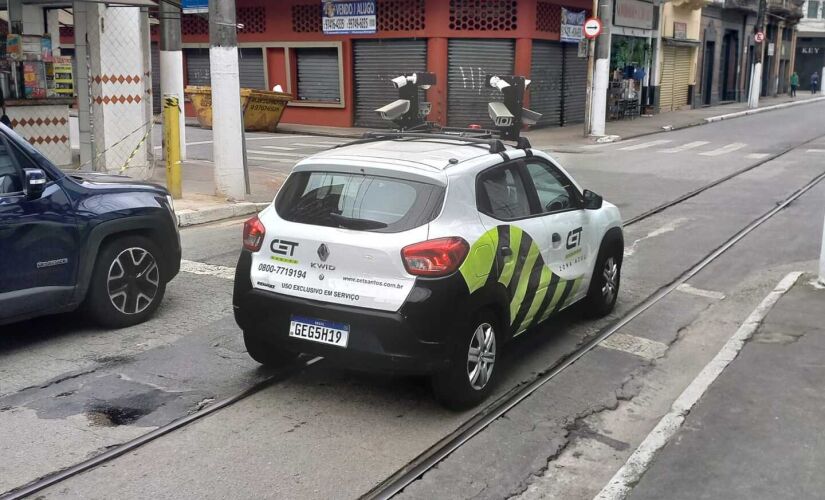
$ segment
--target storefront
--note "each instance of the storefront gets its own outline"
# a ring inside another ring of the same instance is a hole
[[[617,119],[632,118],[646,111],[653,105],[650,78],[656,36],[653,4],[640,0],[615,0],[614,5],[613,25],[611,32],[610,83],[608,93],[608,119]]]
[[[373,110],[398,97],[389,79],[402,73],[425,70],[435,73],[438,81],[425,95],[433,109],[427,119],[446,125],[465,127],[473,123],[489,127],[488,102],[502,97],[484,86],[484,77],[490,73],[520,74],[532,79],[524,104],[546,114],[539,125],[556,126],[583,122],[586,90],[586,58],[581,54],[570,30],[564,27],[564,9],[583,18],[591,4],[590,0],[513,0],[508,2],[469,0],[374,0],[374,32],[345,33],[332,31],[322,23],[321,0],[286,0],[278,3],[259,0],[237,0],[237,22],[245,27],[238,32],[242,85],[261,85],[269,89],[278,84],[293,97],[280,122],[336,126],[388,127]],[[183,15],[182,24],[186,85],[197,85],[209,82],[208,25],[199,15]],[[253,62],[253,50],[262,57]]]
[[[825,69],[825,37],[813,38],[815,37],[799,37],[797,40],[796,59],[795,68],[799,76],[800,86],[800,90],[810,90],[810,76],[815,72],[819,74],[821,83],[822,76]]]
[[[55,56],[52,50],[52,39],[50,35],[14,34],[4,34],[5,40],[0,53],[0,88],[4,97],[3,113],[8,117],[11,127],[25,139],[37,147],[43,155],[59,167],[72,164],[72,154],[70,141],[69,108],[73,102],[73,82],[71,57]]]
[[[740,102],[746,100],[750,79],[750,71],[754,55],[753,35],[757,4],[755,0],[738,2],[734,8],[722,8],[717,4],[710,4],[702,9],[701,49],[698,64],[698,74],[696,92],[696,105],[714,105],[727,102]]]
[[[703,0],[675,0],[665,4],[662,9],[660,28],[661,33],[660,62],[660,87],[659,112],[677,111],[693,103],[693,92],[695,85],[698,50],[701,45],[699,38]]]

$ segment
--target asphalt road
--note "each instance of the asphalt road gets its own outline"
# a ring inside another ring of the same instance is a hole
[[[787,270],[813,271],[819,250],[825,194],[824,182],[748,236],[680,289],[667,297],[496,422],[403,492],[401,496],[415,498],[591,498],[606,483],[677,396]],[[143,325],[118,331],[99,330],[77,315],[61,315],[4,327],[0,341],[0,491],[6,491],[74,463],[234,393],[271,374],[247,358],[231,310],[231,281],[221,276],[183,272],[168,286],[167,297],[155,318]],[[473,415],[444,411],[433,402],[424,379],[380,376],[342,370],[321,361],[243,401],[98,468],[44,491],[46,498],[229,498],[351,498],[363,494]],[[610,145],[584,148],[557,156],[579,182],[620,206],[626,220],[712,180],[788,152],[691,199],[627,228],[623,282],[618,307],[612,318],[592,322],[571,311],[507,347],[498,395],[535,375],[675,277],[825,169],[824,104],[814,104]],[[182,230],[185,260],[233,268],[239,250],[242,221],[236,220]],[[336,139],[281,137],[259,140],[272,151],[300,155],[319,150],[318,144]],[[296,158],[291,158],[272,167],[281,175]]]

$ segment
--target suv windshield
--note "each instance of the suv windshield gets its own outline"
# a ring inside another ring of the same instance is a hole
[[[405,231],[425,224],[434,219],[441,207],[445,188],[430,184],[402,179],[370,175],[329,172],[299,172],[290,176],[276,200],[275,207],[280,217],[289,221],[322,226],[337,227],[359,230],[391,233]]]

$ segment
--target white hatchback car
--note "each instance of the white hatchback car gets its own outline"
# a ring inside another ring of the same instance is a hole
[[[233,302],[236,321],[242,329],[249,355],[265,365],[279,365],[302,353],[320,355],[358,369],[430,374],[437,399],[451,409],[476,405],[488,395],[498,373],[495,366],[505,342],[576,302],[586,301],[589,313],[605,316],[616,304],[624,248],[619,210],[594,193],[582,189],[549,155],[537,150],[507,146],[499,140],[436,134],[381,133],[309,157],[298,163],[271,205],[244,225],[243,248],[237,268]]]

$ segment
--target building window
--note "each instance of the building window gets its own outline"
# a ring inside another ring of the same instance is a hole
[[[307,101],[337,103],[341,103],[339,71],[339,56],[337,48],[296,48],[297,76],[297,96],[299,101]]]
[[[807,17],[813,19],[819,18],[818,16],[820,1],[818,0],[809,0],[808,4],[808,8]]]

